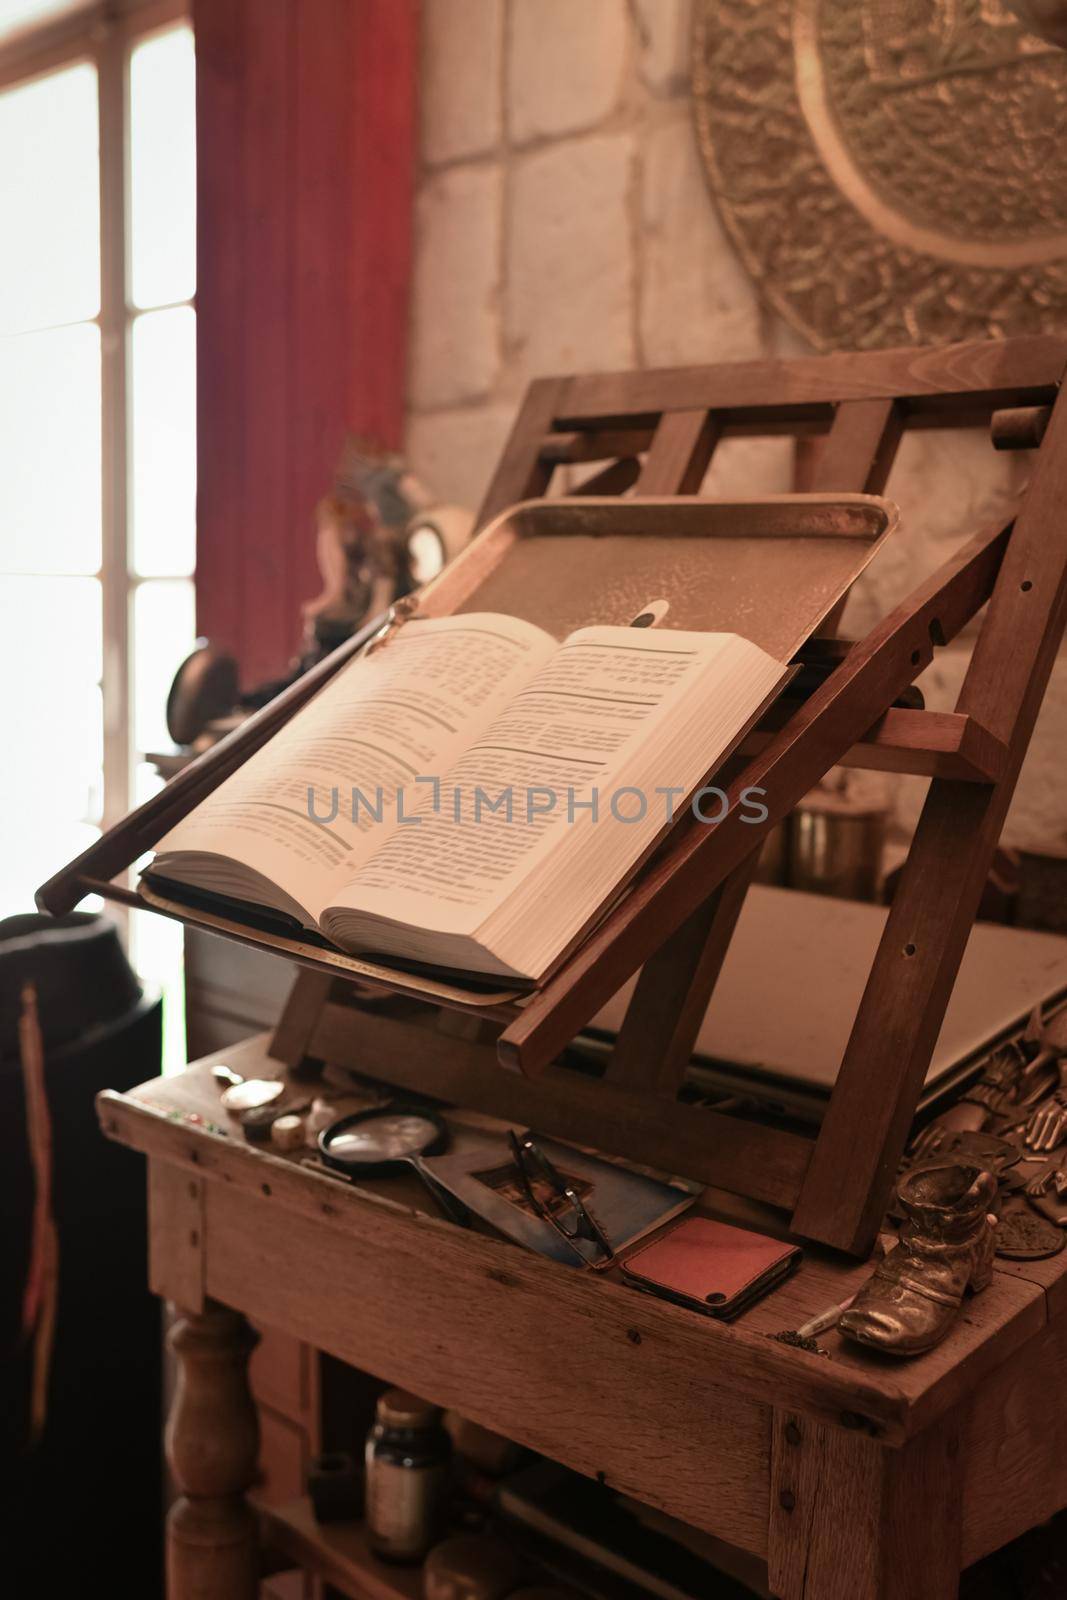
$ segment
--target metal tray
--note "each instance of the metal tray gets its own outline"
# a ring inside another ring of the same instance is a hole
[[[726,502],[690,497],[650,498],[565,498],[524,502],[499,515],[420,596],[420,613],[434,616],[473,611],[497,611],[525,618],[561,638],[576,628],[592,624],[626,624],[654,599],[669,602],[661,627],[740,633],[785,663],[831,613],[898,523],[897,507],[879,497],[860,494],[806,494]]]

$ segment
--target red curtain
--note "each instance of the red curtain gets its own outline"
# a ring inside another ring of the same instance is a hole
[[[417,0],[193,0],[198,69],[198,516],[197,581],[199,630],[237,654],[245,687],[281,672],[300,641],[299,604],[317,593],[314,507],[329,485],[346,431],[369,435],[392,447],[402,436],[416,124]]]

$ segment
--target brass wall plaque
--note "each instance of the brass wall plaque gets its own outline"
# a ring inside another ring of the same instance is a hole
[[[697,134],[711,190],[742,258],[772,304],[819,348],[865,348],[1061,330],[1067,325],[1067,52],[1027,31],[1001,0],[694,0],[693,87]]]

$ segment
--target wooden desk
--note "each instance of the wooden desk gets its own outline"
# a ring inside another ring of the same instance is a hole
[[[246,1075],[279,1075],[264,1035],[126,1095],[103,1094],[98,1101],[103,1132],[149,1156],[151,1288],[185,1313],[173,1335],[180,1377],[166,1439],[172,1469],[183,1494],[169,1521],[169,1600],[243,1600],[256,1592],[256,1523],[243,1497],[256,1466],[255,1415],[247,1387],[247,1315],[445,1406],[765,1559],[770,1590],[782,1600],[950,1600],[962,1569],[1067,1504],[1067,1254],[1034,1264],[999,1262],[991,1288],[967,1302],[947,1341],[924,1358],[893,1364],[826,1334],[827,1360],[768,1339],[852,1292],[869,1268],[810,1251],[797,1274],[733,1325],[721,1325],[603,1278],[565,1268],[495,1238],[462,1231],[415,1208],[426,1202],[400,1179],[358,1189],[186,1118],[226,1124],[209,1068],[219,1058]],[[340,1559],[308,1522],[292,1537],[303,1559],[335,1580],[343,1567],[349,1593],[381,1600],[383,1578],[375,1563],[361,1585],[358,1549]]]

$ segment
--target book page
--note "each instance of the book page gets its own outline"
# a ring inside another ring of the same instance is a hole
[[[552,637],[528,623],[494,613],[406,622],[382,647],[354,660],[264,746],[159,843],[155,866],[164,877],[176,851],[205,852],[229,858],[270,880],[315,917],[339,882],[346,881],[375,845],[420,798],[419,778],[439,775],[490,722],[557,647]]]
[[[443,779],[435,811],[425,801],[415,825],[399,828],[359,869],[333,904],[446,931],[474,932],[484,912],[538,865],[562,829],[592,822],[630,834],[631,826],[608,813],[615,775],[697,676],[728,648],[734,636],[605,627],[584,629],[570,636],[529,683],[458,758]]]

